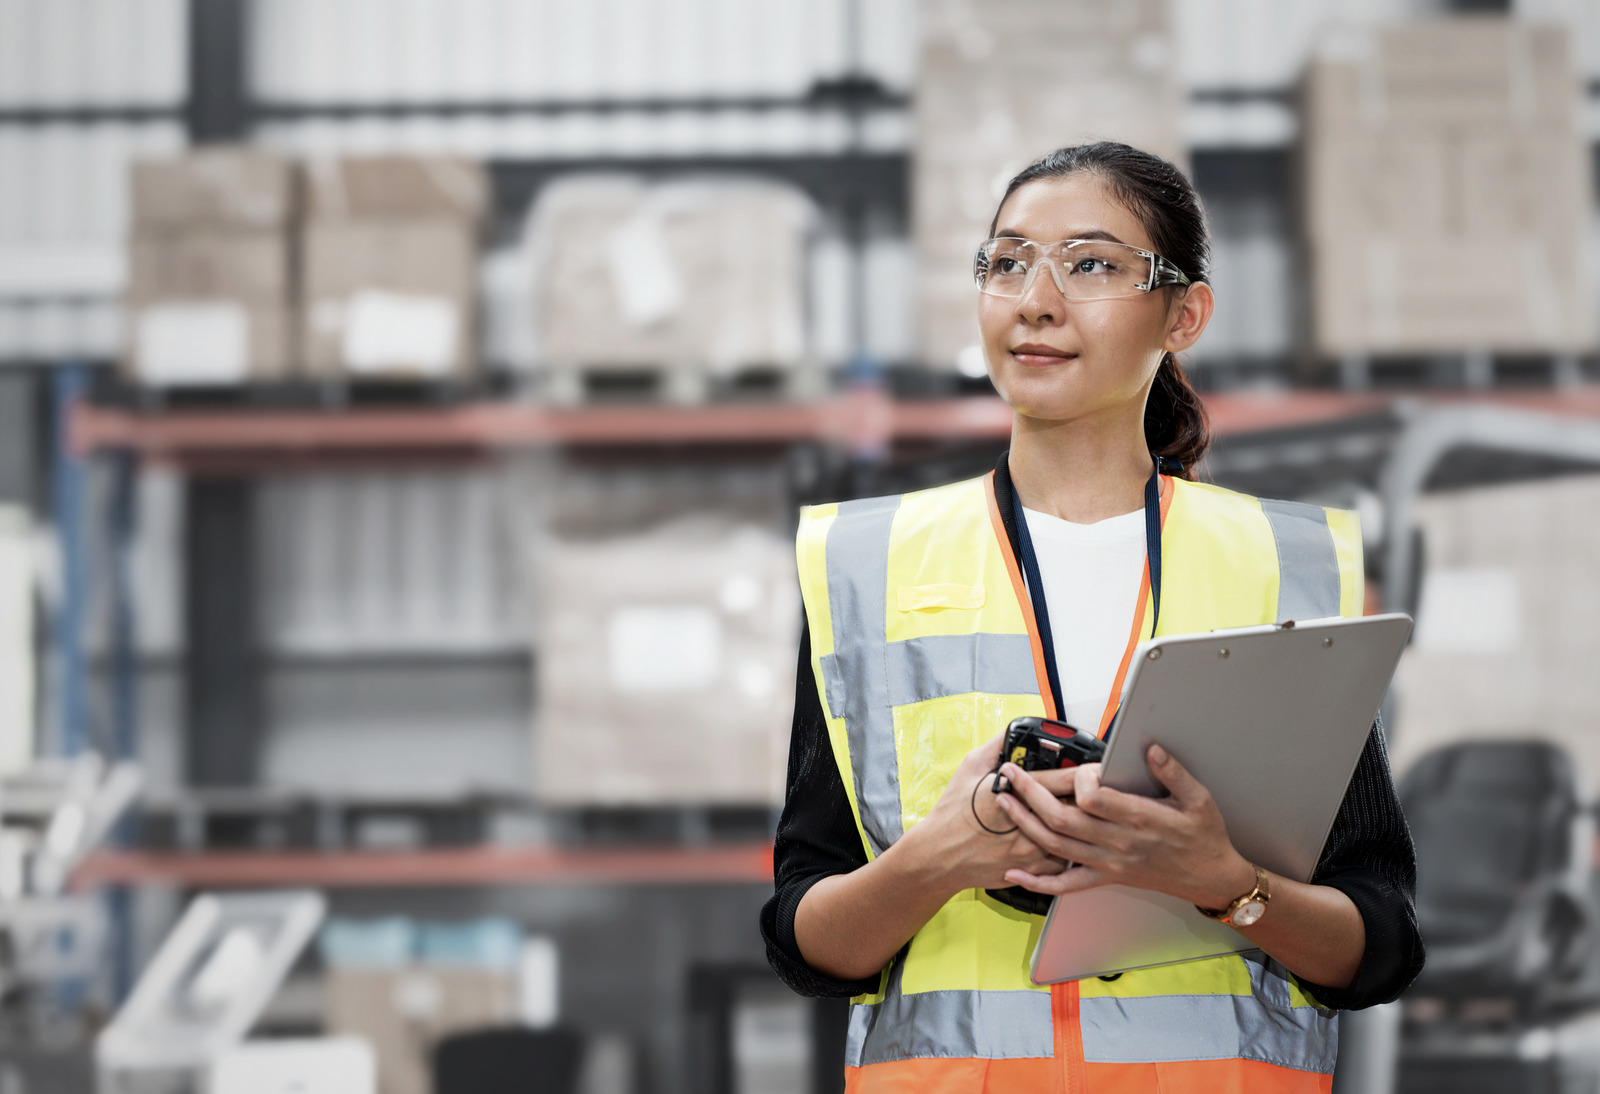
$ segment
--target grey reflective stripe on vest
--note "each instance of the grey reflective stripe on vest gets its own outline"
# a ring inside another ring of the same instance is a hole
[[[1038,688],[1030,637],[1025,634],[1000,634],[976,633],[926,636],[888,644],[886,653],[890,705],[897,706],[948,696],[979,692],[991,694],[1037,694]]]
[[[889,535],[900,500],[899,496],[842,502],[827,534],[825,553],[834,653],[822,658],[826,693],[832,716],[845,718],[858,808],[863,829],[879,854],[903,834],[896,748],[885,660]]]
[[[834,652],[820,658],[825,693],[831,715],[845,718],[857,802],[863,829],[878,854],[902,835],[902,814],[893,718],[894,707],[941,697],[979,692],[990,694],[1038,694],[1031,643],[1028,634],[966,634],[925,636],[893,643],[887,641],[888,556],[891,527],[901,499],[892,497],[842,503],[828,531],[825,552]]]
[[[917,1058],[1050,1058],[1054,1052],[1050,993],[1046,991],[945,990],[907,995],[900,992],[903,959],[895,959],[884,1000],[877,1003],[852,1005],[846,1047],[846,1065],[854,1067]]]
[[[1319,506],[1302,503],[1263,499],[1259,503],[1271,526],[1276,544],[1280,578],[1277,623],[1340,615],[1340,577],[1337,553],[1325,510]]]
[[[1129,997],[1097,996],[1080,998],[1080,1021],[1086,1062],[1143,1063],[1240,1058],[1300,1070],[1332,1075],[1337,1056],[1337,1014],[1312,1006],[1292,1006],[1287,971],[1258,952],[1242,955],[1250,970],[1254,998],[1223,993]]]

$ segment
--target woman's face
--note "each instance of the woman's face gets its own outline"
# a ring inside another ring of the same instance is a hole
[[[1200,330],[1209,316],[1209,289],[1196,285],[1187,296],[1205,296],[1204,317],[1182,315],[1195,304],[1179,289],[1158,290],[1130,298],[1067,302],[1048,273],[1041,270],[1022,297],[1010,298],[979,293],[979,320],[989,373],[999,393],[1014,410],[1029,417],[1051,420],[1077,419],[1116,410],[1136,411],[1141,423],[1145,398],[1164,351],[1186,349],[1200,334],[1185,320],[1198,318]],[[1136,215],[1117,201],[1095,175],[1081,172],[1063,178],[1034,180],[1018,188],[1003,204],[997,221],[996,236],[1016,235],[1042,242],[1073,238],[1104,238],[1153,251],[1153,243]]]

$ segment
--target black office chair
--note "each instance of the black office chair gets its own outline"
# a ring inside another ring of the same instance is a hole
[[[1433,751],[1415,763],[1399,791],[1418,850],[1417,910],[1428,962],[1412,993],[1446,999],[1509,998],[1524,1017],[1542,1009],[1580,974],[1595,934],[1596,917],[1587,891],[1594,824],[1579,793],[1572,762],[1564,750],[1548,742],[1468,742]]]
[[[572,1094],[576,1091],[583,1060],[584,1038],[569,1030],[538,1030],[514,1027],[470,1031],[442,1039],[433,1051],[434,1094],[549,1094]]]

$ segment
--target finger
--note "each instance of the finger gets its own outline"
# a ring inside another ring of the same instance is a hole
[[[1041,875],[1018,869],[1007,870],[1003,879],[1012,884],[1021,886],[1031,891],[1047,895],[1057,896],[1089,889],[1104,885],[1110,880],[1088,866],[1078,866],[1059,873]]]
[[[1064,805],[1055,793],[1040,781],[1037,773],[1025,771],[1012,762],[1001,766],[1001,773],[1009,780],[1011,793],[1026,802],[1030,809],[1044,817],[1047,823],[1053,823]]]
[[[1074,803],[1088,815],[1113,823],[1126,823],[1141,815],[1140,811],[1149,805],[1149,800],[1106,787],[1100,782],[1101,764],[1080,766],[1076,771],[1074,794]]]
[[[1053,795],[1058,798],[1070,796],[1074,793],[1074,769],[1070,767],[1044,770],[1032,772],[1033,777]]]
[[[1147,763],[1152,774],[1165,787],[1180,806],[1197,803],[1208,796],[1208,791],[1181,763],[1159,744],[1152,744],[1146,753]]]
[[[1100,849],[1063,828],[1070,828],[1085,818],[1065,817],[1060,821],[1062,828],[1048,824],[1022,802],[1008,794],[1001,794],[998,802],[1010,821],[1018,827],[1020,833],[1047,855],[1069,861],[1094,861],[1100,859],[1102,853]]]

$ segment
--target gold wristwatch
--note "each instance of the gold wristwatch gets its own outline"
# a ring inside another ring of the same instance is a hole
[[[1196,906],[1197,910],[1209,918],[1236,927],[1249,927],[1258,922],[1264,914],[1270,899],[1267,873],[1258,865],[1252,864],[1255,874],[1255,884],[1252,890],[1229,903],[1225,908],[1214,910]]]

